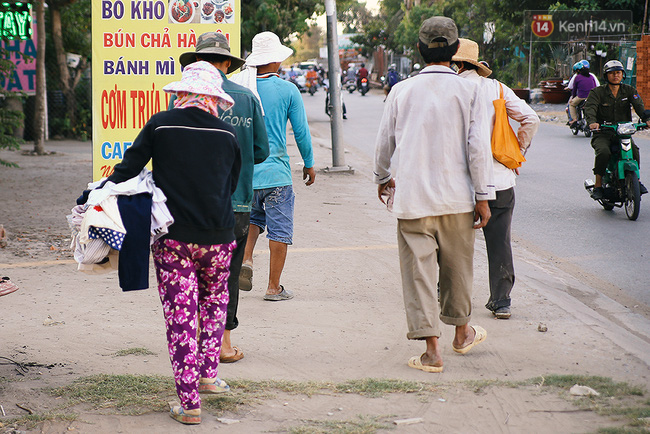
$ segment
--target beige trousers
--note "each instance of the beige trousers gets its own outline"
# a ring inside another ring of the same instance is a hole
[[[473,228],[473,212],[408,220],[398,219],[398,228],[397,232],[404,301],[408,327],[407,339],[422,339],[442,335],[438,318],[445,324],[457,326],[468,324],[471,316],[471,297],[473,281],[473,261],[475,232]],[[440,289],[440,301],[437,292],[438,282]]]
[[[577,108],[578,104],[583,101],[587,98],[580,98],[576,96],[569,101],[569,109],[571,118],[574,122],[578,117]]]

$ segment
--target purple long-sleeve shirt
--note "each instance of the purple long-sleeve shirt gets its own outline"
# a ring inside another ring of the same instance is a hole
[[[581,75],[583,74],[578,74],[575,78],[573,87],[572,92],[572,96],[576,96],[576,95],[580,98],[587,98],[589,94],[590,90],[596,87],[596,82],[591,75],[587,76]]]

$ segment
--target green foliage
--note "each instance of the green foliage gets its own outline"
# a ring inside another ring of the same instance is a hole
[[[420,62],[416,47],[418,30],[423,20],[431,16],[442,15],[450,17],[456,22],[460,37],[471,39],[479,44],[480,58],[489,62],[494,77],[515,88],[526,86],[528,79],[528,55],[530,48],[530,42],[523,39],[524,31],[524,11],[529,10],[565,10],[569,9],[592,10],[632,10],[634,22],[633,33],[643,20],[644,0],[474,0],[470,2],[466,0],[442,0],[424,2],[407,10],[403,0],[383,0],[380,4],[380,13],[366,19],[362,26],[357,26],[363,33],[351,39],[362,46],[362,54],[368,55],[381,45],[397,54],[407,54],[413,62]],[[555,48],[560,43],[548,44],[535,43],[534,46],[531,85],[550,75],[570,76],[570,61],[566,59],[571,53],[562,56]],[[495,29],[492,40],[488,43],[484,42],[484,23],[493,23]]]
[[[443,14],[442,3],[436,3],[431,6],[416,6],[407,12],[397,28],[395,33],[395,41],[400,45],[414,50],[418,40],[419,29],[423,21],[424,21],[430,17]]]
[[[22,97],[12,92],[5,93],[0,90],[0,96],[2,99],[0,106],[0,149],[8,149],[19,150],[21,141],[13,135],[15,129],[21,126],[24,115],[22,111],[11,110],[6,107],[6,102],[5,98],[10,97]],[[13,62],[8,58],[10,57],[7,51],[4,47],[0,47],[0,76],[4,81],[8,80],[15,67]],[[5,166],[16,167],[18,166],[14,163],[0,159],[0,166]]]
[[[242,12],[242,24],[241,28],[242,36],[242,50],[250,51],[253,37],[258,33],[265,31],[270,31],[278,35],[281,40],[287,41],[290,35],[301,35],[309,31],[310,25],[309,20],[317,14],[321,14],[325,12],[323,3],[317,0],[253,0],[241,2]]]

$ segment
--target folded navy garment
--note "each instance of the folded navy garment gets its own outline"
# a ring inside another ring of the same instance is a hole
[[[123,241],[119,256],[118,274],[119,278],[119,284],[123,291],[148,289],[150,237],[152,196],[146,192],[130,196],[119,195],[117,201],[123,225],[126,230],[126,234]]]

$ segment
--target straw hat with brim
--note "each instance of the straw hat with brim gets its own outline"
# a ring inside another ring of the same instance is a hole
[[[271,32],[266,31],[258,34],[252,39],[252,52],[246,59],[246,65],[255,67],[283,61],[293,54],[293,50],[290,48],[282,44],[278,36]]]
[[[182,53],[179,59],[182,68],[192,63],[197,61],[196,55],[205,54],[217,54],[231,58],[231,64],[226,73],[231,73],[238,69],[244,64],[244,60],[231,54],[229,44],[226,36],[218,32],[209,32],[200,35],[196,44],[196,50],[193,52]]]
[[[492,70],[484,65],[479,63],[478,59],[479,51],[479,47],[477,43],[469,39],[459,38],[459,47],[457,53],[452,57],[452,61],[460,61],[469,63],[476,66],[478,74],[484,77],[487,77],[492,74]]]
[[[181,80],[167,84],[163,89],[165,92],[172,93],[184,92],[212,96],[219,99],[218,104],[222,109],[226,110],[234,104],[234,100],[223,90],[222,85],[223,81],[219,72],[213,65],[205,61],[200,61],[189,64],[183,71]]]

